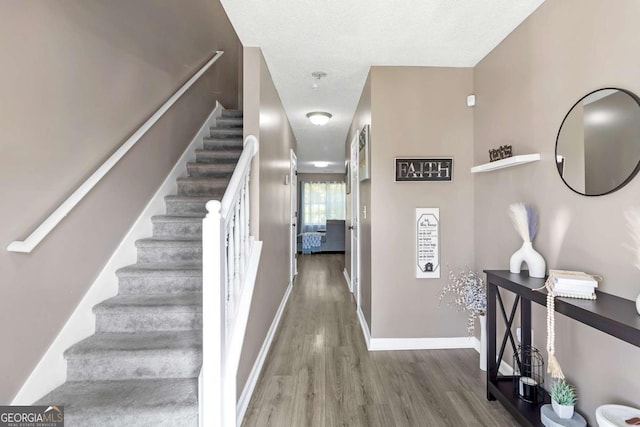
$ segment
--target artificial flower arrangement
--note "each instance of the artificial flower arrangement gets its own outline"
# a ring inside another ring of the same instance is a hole
[[[467,267],[461,270],[457,274],[450,270],[449,273],[449,281],[440,292],[439,297],[440,304],[443,300],[448,299],[447,306],[455,307],[460,311],[464,311],[468,312],[468,332],[470,336],[473,335],[475,328],[475,316],[486,314],[487,300],[487,293],[485,281],[479,274]]]

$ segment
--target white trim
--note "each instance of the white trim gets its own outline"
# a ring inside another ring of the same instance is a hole
[[[346,266],[343,270],[343,274],[346,281],[347,286],[351,293],[353,293],[353,290],[349,275],[347,271]]]
[[[61,330],[13,400],[10,405],[31,405],[51,390],[63,384],[66,380],[66,362],[63,356],[65,350],[79,341],[95,333],[95,316],[92,310],[95,305],[117,294],[118,285],[115,273],[119,268],[136,263],[137,253],[134,241],[152,235],[151,216],[165,213],[164,197],[177,192],[176,178],[186,174],[186,165],[188,161],[195,159],[195,149],[201,146],[203,137],[208,134],[210,126],[215,122],[215,118],[221,115],[223,108],[221,104],[216,103],[216,107],[206,120],[165,180],[125,236]]]
[[[502,360],[499,369],[500,374],[508,376],[513,375],[514,370],[513,369],[510,365]],[[473,343],[473,347],[471,347],[479,353],[480,351],[480,340],[476,337],[472,337]]]
[[[370,342],[369,351],[375,351],[406,350],[448,349],[473,348],[473,339],[469,337],[443,337],[439,338],[371,338]]]
[[[266,336],[262,346],[239,398],[237,404],[237,415],[238,425],[241,425],[261,372],[266,358],[285,308],[292,290],[292,283],[289,284]]]
[[[14,252],[30,253],[69,213],[117,163],[188,89],[212,66],[224,52],[218,50],[213,57],[183,85],[132,135],[83,183],[57,208],[23,241],[13,241],[6,250]]]
[[[369,327],[367,323],[366,319],[361,309],[362,308],[358,306],[357,313],[363,333],[363,334],[367,347],[368,350],[371,351],[371,339]]]

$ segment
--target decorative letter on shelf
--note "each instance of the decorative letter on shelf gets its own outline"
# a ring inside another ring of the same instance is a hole
[[[439,231],[439,208],[416,208],[416,278],[440,278],[440,263],[439,244],[440,240]]]

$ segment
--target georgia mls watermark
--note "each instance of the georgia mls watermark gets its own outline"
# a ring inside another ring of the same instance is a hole
[[[64,406],[0,406],[0,427],[64,427]]]

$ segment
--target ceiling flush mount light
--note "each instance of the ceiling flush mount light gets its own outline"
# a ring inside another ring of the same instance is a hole
[[[324,161],[316,161],[312,163],[314,164],[313,165],[318,168],[324,168],[328,167],[329,163],[330,162]]]
[[[315,112],[311,112],[306,114],[306,117],[315,125],[322,126],[328,123],[332,116],[330,113],[317,111]]]

